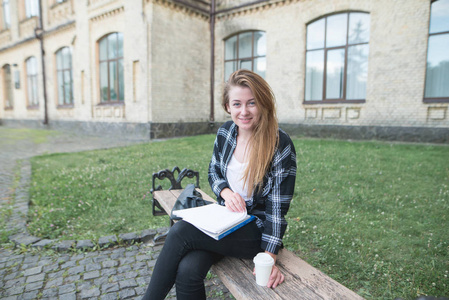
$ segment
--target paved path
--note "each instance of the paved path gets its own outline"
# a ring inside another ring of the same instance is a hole
[[[117,246],[99,251],[86,251],[59,252],[30,247],[26,250],[21,251],[20,247],[13,249],[0,248],[0,299],[140,299],[151,277],[152,269],[163,245],[150,243],[142,243],[137,245],[127,246]],[[49,135],[45,142],[36,143],[31,136],[18,138],[11,134],[14,130],[0,126],[0,207],[3,213],[8,207],[12,212],[8,217],[5,228],[0,230],[12,230],[16,233],[25,234],[25,217],[28,210],[28,196],[27,189],[31,173],[29,158],[33,156],[47,153],[70,152],[125,146],[146,141],[138,140],[115,139],[61,133]],[[231,295],[217,277],[213,276],[205,282],[209,299],[231,299]],[[168,297],[175,298],[175,293],[173,288]]]

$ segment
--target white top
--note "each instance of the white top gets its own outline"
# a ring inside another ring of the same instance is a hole
[[[233,154],[227,166],[226,174],[227,180],[229,184],[232,191],[239,194],[245,201],[250,207],[252,204],[252,197],[248,195],[248,191],[247,187],[244,188],[243,174],[248,163],[242,163],[237,160]]]

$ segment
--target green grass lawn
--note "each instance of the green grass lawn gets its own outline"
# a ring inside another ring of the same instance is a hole
[[[287,217],[289,225],[284,241],[287,247],[316,267],[368,299],[393,299],[397,297],[412,299],[420,295],[449,296],[449,232],[448,228],[449,198],[449,146],[396,144],[377,142],[353,142],[294,138],[297,153],[298,167],[295,195]],[[105,150],[40,156],[32,159],[32,180],[30,194],[32,204],[29,211],[29,230],[32,234],[46,238],[81,239],[93,239],[114,233],[132,232],[168,225],[168,217],[151,217],[150,189],[153,172],[176,166],[194,169],[200,172],[200,184],[203,190],[212,194],[207,181],[207,169],[212,151],[214,136],[205,135]]]

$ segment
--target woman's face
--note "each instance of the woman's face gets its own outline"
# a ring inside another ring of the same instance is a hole
[[[256,101],[251,91],[248,87],[236,86],[232,86],[229,91],[229,100],[227,104],[227,110],[231,115],[231,117],[234,122],[239,128],[239,132],[242,131],[252,132],[258,122],[259,122],[260,116],[259,110],[256,104]]]

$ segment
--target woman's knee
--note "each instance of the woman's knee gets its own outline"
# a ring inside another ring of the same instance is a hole
[[[205,251],[199,250],[194,250],[187,253],[179,263],[178,268],[176,280],[177,282],[181,281],[184,283],[188,283],[193,284],[198,283],[202,283],[208,272],[210,268],[215,262],[219,260],[220,256],[217,254]]]

